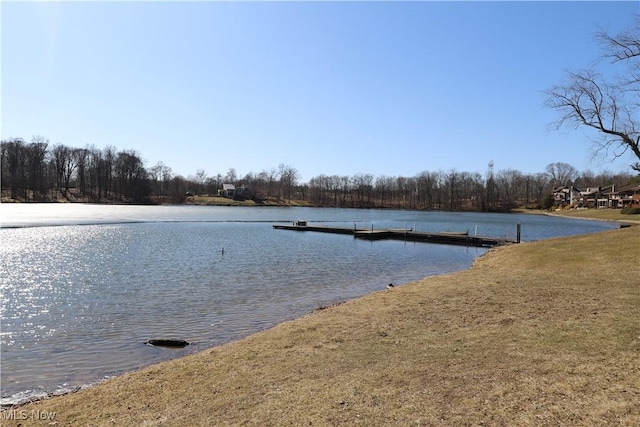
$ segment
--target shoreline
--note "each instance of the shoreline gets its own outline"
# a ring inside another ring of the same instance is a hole
[[[148,365],[132,371],[123,371],[113,376],[96,379],[97,380],[84,384],[78,384],[71,386],[50,391],[44,390],[35,392],[31,395],[23,395],[27,390],[23,390],[12,394],[12,395],[0,398],[0,410],[15,409],[30,404],[57,397],[75,393],[98,385],[112,378],[138,371],[152,365]],[[18,226],[0,227],[0,229],[43,227],[67,226],[69,224],[30,224],[23,226]],[[474,258],[473,262],[467,269],[472,268],[478,258],[486,255],[493,248],[488,248],[484,253]],[[319,309],[315,309],[301,315],[303,317],[315,313]],[[72,225],[77,226],[97,225],[93,223],[80,223]],[[438,277],[436,276],[429,276],[418,279],[416,281],[424,280],[430,277]],[[100,222],[99,225],[112,224],[109,222]],[[533,213],[524,211],[515,213],[523,213],[538,214],[537,212]],[[137,221],[125,222],[126,223],[144,223]],[[347,301],[343,301],[336,304],[332,304],[330,307],[340,304]],[[236,341],[243,338],[239,338],[231,342]],[[198,351],[206,351],[206,348]],[[546,214],[543,211],[539,214]],[[329,307],[320,307],[323,309]],[[175,359],[167,359],[169,361]],[[119,224],[123,222],[116,222]]]
[[[430,277],[385,291],[380,291],[288,321],[238,341],[122,375],[76,393],[46,399],[20,408],[53,412],[60,423],[108,425],[145,423],[205,426],[208,419],[224,424],[271,425],[307,422],[384,424],[423,419],[423,423],[474,424],[483,421],[491,424],[584,425],[640,422],[640,411],[635,404],[640,393],[640,378],[630,374],[638,364],[640,307],[636,281],[639,268],[618,269],[615,265],[638,261],[630,247],[637,243],[640,226],[561,238],[496,248],[477,258],[471,268],[460,272]],[[570,272],[572,265],[581,266],[579,272]],[[508,366],[501,363],[504,356],[510,359]]]

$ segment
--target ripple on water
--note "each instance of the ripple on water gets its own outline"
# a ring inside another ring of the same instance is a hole
[[[94,210],[81,221],[96,221],[99,214],[110,221],[126,216],[163,221],[179,212],[182,220],[199,218],[202,222],[162,222],[0,229],[0,284],[2,311],[2,402],[66,390],[98,381],[103,378],[235,339],[309,312],[317,308],[382,289],[389,283],[401,284],[427,276],[468,268],[474,258],[485,251],[472,248],[387,241],[369,242],[342,235],[274,231],[269,223],[251,222],[226,222],[230,211],[246,220],[259,219],[254,210],[163,209],[115,210],[105,208],[103,213]],[[414,219],[422,229],[442,226],[419,222],[419,218],[435,218],[424,214],[345,210],[293,210],[270,210],[262,220],[280,216],[298,219],[310,214],[333,218],[338,212],[347,223],[357,215],[399,216],[405,222]],[[150,338],[180,338],[198,344],[180,349],[166,349],[143,345]],[[473,227],[468,225],[448,227],[455,230]],[[387,226],[402,227],[385,219]]]

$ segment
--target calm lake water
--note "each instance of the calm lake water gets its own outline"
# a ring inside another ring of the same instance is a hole
[[[388,283],[399,285],[429,276],[466,269],[485,249],[395,241],[364,241],[345,235],[274,230],[272,225],[303,219],[318,224],[383,228],[415,228],[420,231],[467,231],[480,235],[515,239],[517,222],[522,224],[522,241],[601,231],[617,226],[613,224],[534,215],[427,212],[315,208],[259,208],[183,206],[113,206],[65,204],[0,204],[1,377],[2,405],[52,393],[62,393],[114,375],[232,341],[328,305],[385,289]],[[176,338],[195,343],[182,349],[159,348],[143,344],[153,338]]]

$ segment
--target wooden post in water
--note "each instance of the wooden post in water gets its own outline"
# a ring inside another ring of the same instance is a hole
[[[521,239],[521,223],[517,223],[517,232],[516,243],[520,243]]]

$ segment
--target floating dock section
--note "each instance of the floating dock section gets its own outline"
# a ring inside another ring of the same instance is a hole
[[[290,225],[273,225],[274,229],[317,232],[352,235],[356,238],[371,240],[391,239],[418,242],[480,247],[491,247],[520,242],[506,239],[478,236],[470,236],[468,232],[420,232],[407,229],[362,229],[346,227],[337,227],[318,225],[309,225],[305,222],[301,221]]]

